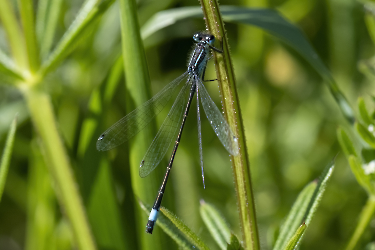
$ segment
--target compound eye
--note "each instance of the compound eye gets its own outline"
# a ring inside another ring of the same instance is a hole
[[[209,39],[212,40],[214,40],[216,38],[212,35],[210,35]]]
[[[202,36],[198,33],[196,33],[195,35],[194,33],[193,40],[196,42],[200,42],[202,40]]]

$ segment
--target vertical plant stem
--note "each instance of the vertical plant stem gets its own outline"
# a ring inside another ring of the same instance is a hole
[[[254,198],[251,181],[250,167],[245,140],[243,125],[236,87],[235,79],[233,71],[233,67],[229,52],[229,47],[225,31],[218,4],[216,0],[201,0],[202,8],[208,29],[222,44],[223,53],[219,53],[215,52],[215,62],[217,74],[219,81],[219,86],[222,96],[223,109],[229,124],[234,132],[239,144],[239,154],[236,156],[231,156],[233,170],[237,197],[237,203],[240,219],[243,240],[245,249],[258,249],[260,248],[255,209]]]
[[[135,0],[120,0],[121,33],[122,35],[122,49],[126,82],[126,88],[135,105],[139,106],[150,98],[150,82],[148,72],[147,64],[139,27],[136,4]],[[142,133],[136,139],[130,150],[130,164],[132,185],[135,195],[141,199],[153,203],[159,183],[154,180],[149,180],[146,182],[142,182],[139,176],[139,166],[143,155],[147,150],[149,144],[152,140],[154,135],[152,127],[149,127],[142,130]],[[145,229],[147,218],[137,203],[136,205],[137,215],[137,229],[140,236],[140,244],[143,249],[163,249],[162,243],[163,237],[158,230],[154,231],[153,238],[146,235]]]
[[[79,249],[86,250],[96,249],[94,241],[92,237],[84,209],[71,169],[68,158],[57,130],[57,128],[52,106],[49,96],[42,91],[35,88],[28,89],[24,89],[24,93],[33,122],[36,129],[41,138],[43,145],[48,165],[49,170],[54,182],[60,203],[72,227]]]
[[[350,250],[354,249],[359,240],[363,234],[371,219],[372,218],[375,211],[375,196],[370,195],[367,202],[362,211],[356,228],[346,248],[346,250]]]

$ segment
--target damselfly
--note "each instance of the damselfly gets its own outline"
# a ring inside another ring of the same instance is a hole
[[[192,101],[195,94],[197,94],[198,141],[199,143],[200,163],[202,172],[203,184],[204,183],[202,143],[201,123],[200,119],[199,96],[204,110],[209,121],[216,134],[228,152],[233,155],[238,154],[238,145],[237,140],[222,114],[210,97],[202,82],[208,60],[211,58],[211,49],[221,53],[222,51],[214,47],[215,36],[204,32],[194,34],[193,39],[195,44],[191,53],[187,71],[170,83],[149,100],[114,124],[99,137],[97,143],[97,150],[102,151],[109,150],[123,143],[143,129],[164,108],[170,99],[174,91],[181,82],[185,82],[174,103],[157,134],[141,162],[139,173],[141,177],[145,177],[152,172],[164,157],[173,139],[177,137],[169,162],[166,173],[154,204],[152,208],[146,228],[146,232],[152,234],[153,228],[156,221],[167,182],[189,110]]]

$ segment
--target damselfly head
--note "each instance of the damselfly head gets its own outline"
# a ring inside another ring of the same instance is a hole
[[[214,44],[215,38],[212,34],[200,32],[199,32],[195,34],[194,33],[193,40],[198,43],[203,43],[208,44],[212,46]]]

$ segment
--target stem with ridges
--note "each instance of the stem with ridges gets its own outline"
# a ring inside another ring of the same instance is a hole
[[[223,53],[214,52],[215,56],[215,62],[217,74],[219,81],[219,86],[222,96],[223,110],[229,124],[234,132],[239,144],[239,154],[236,156],[231,156],[232,163],[232,167],[234,175],[238,209],[240,217],[243,241],[245,249],[260,249],[260,245],[257,226],[253,191],[251,182],[250,167],[245,140],[243,125],[239,104],[238,97],[232,63],[230,57],[228,43],[218,4],[216,0],[201,0],[202,9],[204,14],[208,30],[222,43]]]
[[[362,211],[356,228],[346,248],[346,250],[351,250],[355,247],[371,220],[375,211],[375,196],[371,195],[370,195],[367,202]]]
[[[35,127],[42,141],[50,173],[54,181],[58,198],[69,221],[73,230],[77,243],[79,249],[96,249],[94,241],[92,236],[84,209],[68,159],[65,149],[57,130],[57,126],[53,112],[53,108],[48,94],[36,88],[24,88],[23,92],[28,104],[29,111]]]

